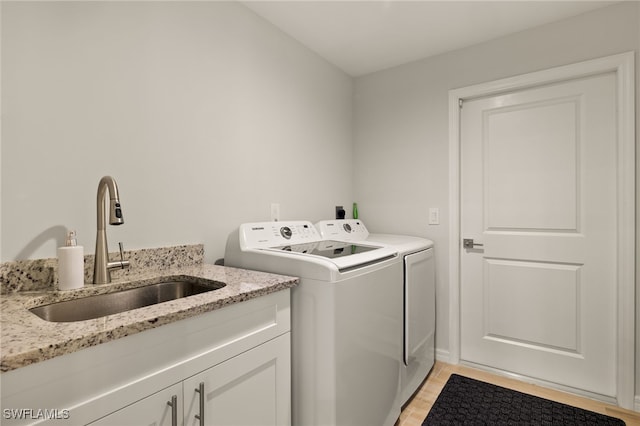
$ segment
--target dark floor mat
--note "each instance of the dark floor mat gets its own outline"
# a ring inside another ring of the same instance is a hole
[[[623,420],[560,403],[458,375],[452,374],[423,423],[423,426],[446,425],[581,425],[610,425],[621,426],[625,425]]]

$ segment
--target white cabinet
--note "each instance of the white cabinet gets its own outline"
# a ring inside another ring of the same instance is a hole
[[[290,404],[288,400],[290,375],[284,373],[290,371],[289,356],[289,346],[281,337],[255,348],[207,370],[183,382],[185,403],[184,426],[196,426],[200,424],[198,418],[203,415],[205,425],[235,426],[246,425],[290,425]]]
[[[166,426],[175,426],[172,422],[174,414],[176,421],[182,418],[182,406],[181,402],[182,390],[182,384],[180,383],[169,387],[117,411],[95,422],[90,423],[91,426],[138,426],[143,425]],[[170,407],[169,403],[176,404]]]
[[[68,418],[48,420],[29,418],[2,418],[2,426],[41,424],[60,426],[82,425],[105,426],[172,425],[172,407],[166,404],[176,397],[175,425],[194,426],[201,424],[194,416],[200,412],[199,394],[194,391],[202,382],[204,387],[204,424],[208,426],[259,425],[291,425],[290,290],[283,290],[205,313],[5,373],[1,374],[2,408],[47,409],[65,410]]]
[[[221,363],[177,384],[156,393],[91,423],[90,426],[138,426],[142,425],[169,426],[183,425],[196,426],[201,424],[215,426],[253,425],[268,426],[290,425],[290,390],[289,333],[279,337]]]

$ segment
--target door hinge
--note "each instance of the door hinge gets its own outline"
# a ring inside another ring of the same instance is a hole
[[[463,99],[459,99],[459,108],[462,108],[463,104]]]

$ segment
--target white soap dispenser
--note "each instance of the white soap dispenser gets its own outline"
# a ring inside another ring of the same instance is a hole
[[[58,286],[60,290],[69,290],[81,288],[84,284],[84,258],[83,247],[77,245],[76,235],[76,231],[69,231],[66,239],[65,246],[57,248],[58,264]]]

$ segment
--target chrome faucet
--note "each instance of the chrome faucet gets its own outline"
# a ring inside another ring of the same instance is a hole
[[[124,223],[119,197],[117,185],[114,179],[110,176],[104,176],[99,183],[97,193],[97,230],[93,280],[93,284],[102,284],[111,282],[111,269],[125,269],[129,267],[129,261],[123,260],[123,248],[120,242],[120,261],[109,262],[108,255],[108,249],[106,233],[105,208],[105,197],[108,190],[110,200],[109,211],[109,223],[112,225],[120,225]]]

